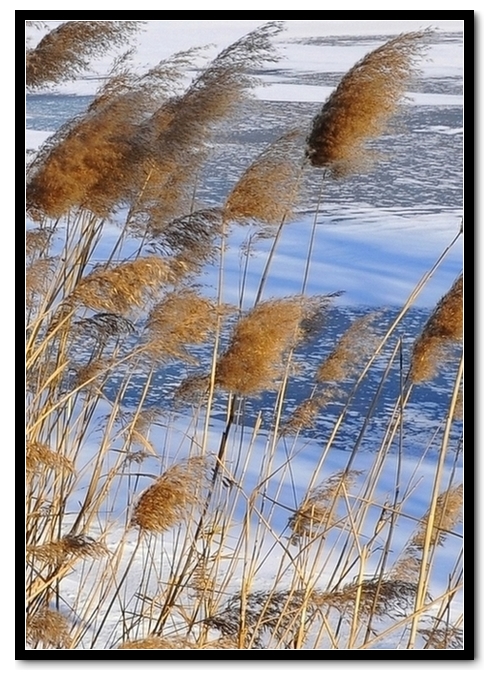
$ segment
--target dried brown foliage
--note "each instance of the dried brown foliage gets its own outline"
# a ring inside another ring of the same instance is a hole
[[[126,45],[129,36],[139,29],[143,21],[98,21],[70,21],[63,23],[43,37],[35,48],[27,50],[26,57],[26,84],[28,88],[34,89],[72,79],[89,67],[89,60],[106,52],[114,47]],[[45,22],[27,22],[39,28]]]
[[[300,160],[298,150],[298,131],[292,131],[282,136],[267,147],[246,170],[233,188],[227,199],[224,209],[225,221],[247,222],[252,221],[267,225],[277,224],[291,216],[298,195],[299,187]]]
[[[309,492],[298,508],[289,519],[288,525],[292,532],[291,540],[293,544],[297,544],[303,538],[310,540],[321,536],[338,521],[336,511],[338,503],[346,495],[360,473],[352,470],[351,471],[334,474]]]
[[[146,325],[147,336],[146,351],[153,360],[159,360],[176,357],[188,360],[193,360],[188,351],[188,346],[201,343],[207,339],[211,331],[215,328],[218,314],[215,304],[210,300],[201,296],[194,290],[189,288],[172,291],[153,307],[149,315]]]
[[[173,465],[148,488],[143,492],[136,505],[133,513],[131,523],[144,531],[153,532],[164,532],[188,518],[191,512],[201,501],[202,491],[206,484],[206,475],[208,468],[208,460],[198,457],[192,457],[183,462]]]
[[[410,374],[412,381],[416,383],[430,380],[435,377],[441,364],[449,358],[449,354],[453,344],[461,341],[463,336],[463,273],[457,279],[448,292],[440,300],[425,325],[413,348],[412,354]]]
[[[370,313],[353,322],[337,343],[335,347],[318,369],[316,378],[318,382],[342,381],[353,376],[362,364],[375,348],[377,337],[372,325],[379,315],[375,313]]]
[[[424,30],[399,35],[368,54],[351,68],[328,99],[314,120],[307,142],[307,154],[313,166],[327,167],[337,176],[348,174],[362,167],[368,156],[365,146],[366,140],[379,136],[386,128],[388,122],[399,109],[406,89],[416,72],[415,63],[424,54],[431,30]]]
[[[427,628],[423,627],[418,628],[418,634],[422,636],[426,643],[426,649],[463,649],[464,645],[464,630],[455,626],[446,623],[431,617],[431,627]]]
[[[228,349],[219,359],[216,372],[216,382],[221,388],[241,394],[252,394],[272,387],[276,379],[282,374],[283,368],[282,362],[286,352],[291,349],[301,337],[300,323],[310,313],[315,301],[298,296],[288,298],[274,299],[261,303],[254,308],[236,324]]]
[[[32,648],[41,645],[45,648],[70,648],[71,644],[70,631],[70,624],[66,617],[59,612],[45,608],[27,616],[26,625],[26,641]]]

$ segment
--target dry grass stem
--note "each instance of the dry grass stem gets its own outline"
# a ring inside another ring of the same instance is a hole
[[[307,153],[312,165],[329,168],[335,176],[341,176],[356,171],[364,166],[368,156],[365,144],[367,140],[379,136],[386,128],[387,124],[400,108],[405,90],[416,73],[415,63],[426,51],[427,41],[433,33],[429,30],[400,34],[368,54],[351,68],[328,99],[314,120],[307,142]]]
[[[414,383],[430,380],[438,373],[440,365],[447,359],[448,354],[454,343],[461,342],[463,335],[463,275],[460,275],[454,283],[446,295],[441,298],[425,325],[413,348],[410,375]]]

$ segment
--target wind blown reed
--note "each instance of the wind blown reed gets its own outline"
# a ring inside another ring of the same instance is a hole
[[[317,166],[336,179],[367,168],[375,155],[369,145],[394,119],[434,32],[426,30],[396,36],[365,56],[347,72],[313,121],[278,130],[266,113],[263,128],[252,131],[253,91],[267,69],[277,67],[283,23],[271,20],[212,57],[209,47],[181,51],[140,72],[133,68],[131,51],[119,55],[86,110],[62,126],[28,160],[26,176],[26,579],[26,641],[28,650],[221,650],[460,649],[464,643],[460,592],[463,584],[461,452],[461,368],[453,382],[453,359],[463,335],[463,277],[459,277],[437,306],[413,344],[410,370],[403,369],[404,336],[414,331],[404,317],[457,242],[460,232],[415,288],[393,322],[379,312],[335,316],[327,265],[315,281],[325,292],[306,296],[317,228],[328,238],[329,214],[322,215],[323,187],[311,208],[309,179]],[[100,55],[126,47],[144,21],[67,21],[50,31],[50,22],[27,21],[27,32],[42,38],[26,52],[26,86],[35,94],[86,72]],[[305,261],[278,259],[280,237],[303,242],[302,217],[313,213],[314,224]],[[435,423],[420,384],[443,372],[443,389],[437,393],[445,419]],[[294,293],[271,296],[267,291],[275,269]],[[235,140],[249,134],[255,146],[235,160]]]

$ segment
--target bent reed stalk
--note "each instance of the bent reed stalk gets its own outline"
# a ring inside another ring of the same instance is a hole
[[[329,318],[337,293],[305,295],[329,184],[368,170],[369,142],[380,135],[397,112],[433,33],[429,30],[399,35],[372,51],[348,71],[307,130],[282,130],[237,176],[223,199],[215,196],[207,162],[222,140],[223,123],[234,125],[264,66],[276,62],[282,21],[262,25],[222,51],[205,67],[195,65],[205,50],[181,52],[141,74],[132,71],[129,54],[120,58],[85,112],[62,127],[40,149],[27,168],[26,303],[26,639],[29,649],[369,649],[391,635],[400,648],[460,648],[463,640],[458,594],[462,580],[461,558],[450,559],[459,543],[463,489],[458,480],[461,368],[452,379],[463,327],[463,276],[443,296],[413,344],[409,370],[400,370],[395,395],[388,386],[405,346],[404,317],[458,242],[461,230],[416,286],[392,322],[384,326],[382,312],[369,312],[338,334]],[[45,22],[26,22],[44,37],[26,52],[26,86],[32,91],[81,75],[95,58],[126,44],[144,22],[120,21],[66,22],[51,31]],[[297,293],[279,298],[264,295],[279,244],[304,206],[303,186],[317,167],[322,174],[321,191],[312,209],[313,227]],[[408,409],[425,407],[416,397],[438,373],[454,382],[445,420],[435,433],[427,424],[423,455],[414,465],[402,440]],[[262,275],[252,291],[247,269],[239,285],[239,305],[227,305],[224,276],[234,256],[230,237],[242,233],[250,262],[257,243],[264,253]],[[300,355],[318,337],[327,339],[329,350],[305,366]],[[378,446],[364,468],[363,446],[370,429],[379,428]],[[370,403],[357,402],[368,375],[380,365]],[[335,449],[353,417],[360,426],[339,456]],[[287,403],[296,379],[304,389],[294,410]],[[198,277],[217,268],[215,292]],[[315,427],[321,417],[329,424],[325,442]],[[429,463],[434,449],[439,453],[435,467]]]

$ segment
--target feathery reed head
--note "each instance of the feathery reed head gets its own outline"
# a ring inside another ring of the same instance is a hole
[[[64,470],[69,472],[73,471],[73,466],[70,460],[65,456],[52,450],[46,445],[34,440],[29,440],[26,444],[26,468],[28,472],[33,472],[48,468],[55,470]]]
[[[57,565],[72,559],[85,558],[98,558],[107,554],[107,550],[104,545],[89,536],[82,534],[68,534],[56,541],[52,541],[38,545],[29,545],[26,547],[27,555],[47,564]]]
[[[41,645],[45,648],[53,647],[58,649],[69,648],[71,644],[70,631],[70,625],[68,620],[62,613],[47,608],[43,608],[32,614],[27,614],[26,625],[26,641],[32,648]]]
[[[463,273],[456,280],[446,295],[441,298],[425,325],[413,348],[410,373],[411,379],[416,383],[431,379],[436,376],[440,365],[447,357],[452,344],[462,340],[463,332]]]
[[[45,35],[35,48],[27,50],[26,57],[26,84],[28,88],[34,89],[72,79],[88,68],[89,64],[89,59],[102,54],[117,46],[126,45],[128,37],[140,28],[143,22],[139,21],[69,21],[62,24]],[[45,22],[29,22],[33,24],[42,24]]]
[[[186,519],[201,499],[201,492],[206,483],[206,475],[208,467],[208,461],[200,457],[193,457],[172,466],[153,484],[143,492],[136,505],[132,517],[131,524],[144,531],[153,532],[164,532]]]
[[[209,300],[198,295],[195,290],[188,288],[173,291],[169,293],[151,309],[146,325],[147,337],[146,351],[154,360],[176,357],[189,360],[193,359],[186,348],[190,345],[199,344],[206,340],[210,333],[215,327],[217,319],[217,311],[215,305]]]
[[[377,337],[372,325],[378,317],[378,313],[371,313],[354,321],[337,343],[333,350],[322,363],[318,369],[316,378],[318,382],[342,381],[353,376],[358,369],[375,348]]]
[[[264,150],[246,170],[230,192],[224,208],[224,217],[226,221],[246,222],[254,221],[267,225],[277,224],[291,216],[299,189],[300,159],[300,152],[297,141],[299,135],[298,131],[292,131],[277,139]]]
[[[280,375],[283,367],[281,362],[287,350],[291,349],[301,336],[300,323],[310,311],[314,302],[301,296],[278,299],[273,299],[259,304],[245,316],[239,320],[234,330],[228,350],[219,359],[216,372],[216,382],[222,388],[242,394],[251,394],[272,387],[274,382]]]
[[[307,154],[313,166],[329,168],[337,177],[353,172],[363,165],[367,157],[365,141],[381,134],[385,129],[388,122],[399,109],[406,88],[416,72],[415,63],[425,53],[427,40],[431,34],[430,29],[399,35],[368,54],[351,68],[328,99],[314,120],[307,142]]]
[[[95,268],[76,285],[69,299],[70,303],[84,306],[94,310],[101,310],[114,314],[124,314],[141,307],[166,283],[174,283],[183,272],[179,271],[180,263],[172,260],[165,260],[157,256],[153,256],[142,257],[108,268],[99,267]]]
[[[302,503],[289,520],[288,525],[292,532],[292,544],[298,544],[302,536],[309,540],[322,535],[336,522],[336,508],[338,501],[344,498],[360,473],[361,472],[352,470],[345,473],[341,472],[333,475],[308,493]]]

